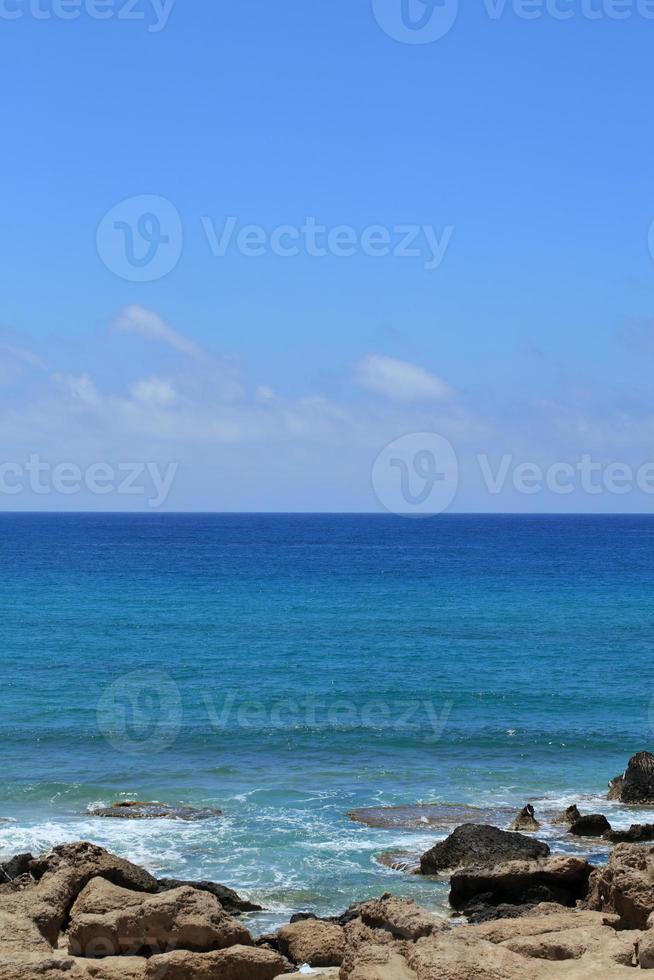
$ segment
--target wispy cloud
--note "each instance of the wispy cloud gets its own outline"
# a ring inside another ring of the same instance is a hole
[[[147,339],[165,344],[193,358],[201,359],[205,356],[201,348],[190,339],[183,334],[169,326],[159,315],[143,307],[136,305],[131,305],[122,309],[112,324],[114,330],[125,333],[132,333]]]
[[[408,362],[377,354],[369,354],[356,365],[356,378],[359,385],[365,389],[398,402],[440,401],[453,397],[454,391],[450,386],[438,377],[419,366]]]

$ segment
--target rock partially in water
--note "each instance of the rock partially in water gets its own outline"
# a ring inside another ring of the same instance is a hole
[[[654,804],[654,754],[647,752],[639,752],[630,759],[624,774],[615,777],[609,784],[608,800],[618,800],[623,803],[633,805]]]
[[[492,826],[468,824],[457,828],[446,840],[438,843],[421,857],[421,873],[427,875],[470,866],[489,867],[509,861],[518,859],[527,860],[547,857],[550,852],[548,845],[540,841],[528,838],[520,834],[501,830]]]
[[[375,859],[378,863],[392,870],[414,875],[420,874],[420,854],[416,852],[402,851],[388,851],[377,855]]]
[[[457,910],[468,908],[472,900],[491,905],[505,904],[520,905],[547,902],[552,902],[571,907],[588,895],[588,880],[594,868],[583,858],[560,855],[538,860],[514,860],[491,867],[469,867],[456,872],[451,878],[450,904]]]
[[[172,805],[155,802],[127,801],[129,802],[117,802],[108,807],[97,808],[90,811],[91,816],[106,818],[125,819],[176,819],[190,821],[213,819],[223,816],[222,811],[214,808],[198,808],[182,805]]]
[[[160,892],[170,891],[181,887],[190,887],[200,891],[208,892],[216,897],[221,905],[229,914],[234,915],[251,912],[262,911],[262,906],[258,905],[240,897],[236,892],[224,885],[208,881],[190,881],[164,878],[158,880]]]
[[[553,825],[557,825],[570,826],[581,818],[581,814],[576,804],[574,804],[566,808],[566,810],[554,817],[551,821]]]
[[[381,806],[356,809],[349,812],[348,817],[352,820],[374,828],[415,830],[422,831],[426,829],[451,830],[466,822],[477,823],[484,819],[490,822],[502,822],[510,817],[513,811],[507,807],[499,807],[492,809],[479,808],[462,804],[453,804],[436,803],[432,804],[411,804],[396,806]]]
[[[516,817],[509,827],[509,831],[526,832],[534,832],[540,829],[541,824],[536,820],[534,808],[531,804],[527,804]]]
[[[605,816],[601,814],[592,814],[582,816],[570,826],[568,833],[576,836],[595,837],[600,837],[611,832],[611,825]]]
[[[607,832],[602,836],[613,844],[624,843],[633,843],[654,841],[654,824],[633,824],[626,830],[612,830]]]
[[[6,883],[14,881],[22,876],[30,874],[31,864],[34,860],[33,854],[25,853],[14,856],[7,862],[3,864],[0,863],[0,885]]]

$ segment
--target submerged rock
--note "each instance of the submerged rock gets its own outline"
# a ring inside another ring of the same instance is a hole
[[[609,784],[608,799],[617,800],[626,804],[654,804],[654,754],[647,752],[639,752],[630,759],[623,775],[615,777]]]
[[[388,851],[377,855],[375,859],[378,863],[392,870],[414,875],[420,874],[420,854],[415,852],[399,851]]]
[[[98,808],[89,811],[91,816],[106,818],[127,819],[177,819],[189,821],[212,819],[223,816],[222,811],[212,808],[196,808],[189,806],[179,806],[153,802],[128,801],[130,802],[117,802],[108,807]]]
[[[577,805],[574,804],[566,808],[566,810],[554,817],[551,821],[553,825],[559,825],[570,826],[582,817]]]
[[[535,859],[548,856],[550,852],[549,845],[514,832],[504,831],[491,826],[471,824],[466,824],[456,829],[447,839],[438,843],[421,857],[421,874],[436,874],[448,870],[471,866],[487,867],[515,859]]]
[[[534,832],[540,829],[541,824],[535,819],[535,813],[534,808],[531,804],[527,804],[516,817],[509,827],[509,831]]]
[[[492,809],[484,809],[462,804],[437,804],[419,804],[383,807],[385,806],[356,809],[348,813],[349,819],[372,827],[384,829],[400,829],[425,831],[425,829],[450,830],[466,822],[479,823],[484,819],[490,822],[502,822],[514,812],[509,807],[499,807]]]
[[[611,825],[605,816],[601,814],[592,814],[582,816],[569,827],[568,833],[576,836],[597,837],[603,836],[611,831]]]

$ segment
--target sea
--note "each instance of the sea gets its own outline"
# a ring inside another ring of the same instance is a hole
[[[654,519],[650,516],[441,516],[420,520],[391,515],[1,514],[0,858],[76,840],[92,840],[162,876],[221,881],[265,908],[251,918],[254,931],[265,931],[300,911],[337,915],[353,902],[391,891],[436,909],[446,908],[448,883],[408,874],[379,860],[387,852],[417,855],[447,835],[447,814],[464,805],[478,807],[478,821],[507,826],[512,813],[531,801],[553,851],[587,851],[598,862],[607,859],[603,844],[570,842],[550,817],[573,801],[585,812],[604,812],[616,828],[654,818],[605,801],[607,784],[638,750],[654,748]],[[95,808],[131,799],[222,810],[222,817],[198,821],[105,819],[91,814]],[[390,820],[379,826],[350,819],[351,810],[434,804],[438,819]]]

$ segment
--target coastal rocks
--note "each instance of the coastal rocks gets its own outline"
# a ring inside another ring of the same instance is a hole
[[[366,927],[375,930],[383,930],[395,939],[405,939],[413,941],[423,937],[433,935],[438,932],[449,930],[449,925],[445,919],[427,911],[412,900],[400,899],[388,893],[379,898],[356,907],[357,916]]]
[[[490,866],[515,859],[536,859],[549,856],[550,850],[545,843],[525,837],[518,833],[503,831],[491,826],[471,824],[465,824],[456,829],[447,839],[437,844],[421,857],[421,871],[423,875],[436,874],[448,870],[470,866]]]
[[[531,804],[527,804],[516,817],[509,827],[509,831],[526,832],[534,832],[540,829],[540,824],[535,818],[535,813],[534,808]]]
[[[205,891],[215,896],[225,911],[232,915],[261,911],[262,907],[258,905],[240,897],[235,891],[223,885],[207,881],[190,881],[164,878],[158,880],[159,891],[163,892],[182,887],[190,887],[200,891]]]
[[[570,826],[581,818],[581,814],[577,806],[573,804],[564,811],[552,819],[552,824],[557,825]]]
[[[609,784],[608,800],[617,800],[626,804],[654,804],[654,754],[647,752],[639,752],[630,759],[623,775],[615,777]]]
[[[582,816],[569,827],[568,833],[576,836],[599,837],[611,832],[611,825],[605,816],[601,814],[591,814]]]
[[[377,855],[375,859],[380,865],[390,868],[391,870],[398,871],[408,874],[420,874],[420,853],[404,851],[388,851]]]
[[[30,873],[30,866],[34,859],[31,853],[23,853],[15,856],[5,863],[0,863],[0,885],[12,882],[21,877]]]
[[[484,904],[495,905],[506,903],[517,905],[538,902],[554,902],[566,906],[574,906],[577,901],[586,897],[592,866],[583,858],[562,855],[538,861],[513,861],[488,868],[473,867],[455,872],[450,881],[450,903],[456,910],[463,910],[473,900],[479,901],[482,896]]]
[[[654,824],[633,824],[628,830],[618,831],[611,830],[603,835],[605,839],[614,844],[621,843],[636,843],[654,841]]]
[[[117,802],[108,807],[96,808],[89,811],[91,816],[104,818],[127,819],[175,819],[189,821],[194,821],[218,818],[222,816],[222,811],[212,808],[205,808],[199,809],[189,806],[177,806],[153,802],[127,801],[129,802]]]
[[[279,951],[295,964],[308,964],[312,967],[326,967],[341,966],[345,952],[345,934],[343,928],[335,924],[317,920],[307,919],[283,927],[277,934],[277,942]]]
[[[647,927],[649,917],[654,910],[654,848],[635,844],[618,844],[614,849],[606,866],[595,869],[590,877],[587,907],[592,910],[613,912],[620,917],[620,927],[624,929],[643,929]]]
[[[292,972],[293,968],[280,954],[269,949],[236,945],[228,949],[206,953],[195,953],[183,950],[178,950],[162,955],[156,955],[147,960],[145,971],[145,980],[215,980],[273,980],[277,977]]]
[[[228,915],[212,894],[184,887],[154,895],[138,894],[96,877],[83,890],[71,910],[68,934],[68,950],[72,955],[99,957],[121,955],[137,955],[143,952],[161,951],[180,948],[192,951],[210,951],[238,944],[251,945],[251,939],[248,932]]]

